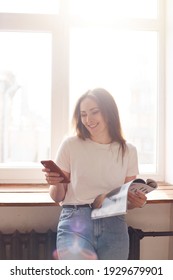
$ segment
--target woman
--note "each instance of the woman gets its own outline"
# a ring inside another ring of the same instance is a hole
[[[136,149],[133,145],[127,143],[122,135],[120,121],[117,106],[112,96],[105,89],[98,88],[88,91],[80,97],[76,105],[74,112],[73,120],[76,131],[76,135],[68,138],[63,142],[58,151],[56,159],[57,164],[71,181],[68,185],[60,182],[63,180],[57,173],[52,173],[48,169],[44,169],[47,181],[50,185],[50,195],[53,200],[60,203],[62,207],[57,233],[57,253],[59,259],[128,259],[129,245],[128,230],[124,215],[91,220],[91,216],[92,206],[101,207],[105,194],[127,182],[135,179],[138,172],[137,154]],[[146,201],[146,196],[141,193],[132,194],[128,193],[128,208],[142,207]]]

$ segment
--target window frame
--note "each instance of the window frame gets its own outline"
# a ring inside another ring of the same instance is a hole
[[[83,20],[78,17],[73,16],[69,16],[68,1],[62,1],[58,15],[25,14],[1,13],[0,16],[0,31],[50,32],[52,35],[52,92],[51,101],[52,105],[51,118],[51,147],[50,158],[54,159],[57,148],[65,135],[68,133],[69,123],[68,124],[69,116],[68,110],[69,80],[69,41],[70,27],[98,26],[103,24],[102,22],[98,22]],[[126,29],[157,31],[159,35],[158,44],[159,48],[158,53],[158,91],[158,102],[157,106],[158,110],[158,122],[159,126],[157,129],[157,170],[156,174],[141,174],[143,178],[151,177],[158,181],[164,181],[165,179],[164,161],[165,139],[165,84],[164,79],[165,61],[164,52],[165,54],[164,35],[165,26],[164,22],[165,10],[165,5],[163,0],[158,0],[159,11],[158,12],[158,19],[140,19],[118,20],[116,19],[112,22],[107,22],[104,26],[116,28],[120,26]],[[2,168],[1,170],[0,183],[45,183],[44,177],[41,171],[41,164],[35,167],[23,168]],[[58,130],[56,120],[61,120],[58,124]]]

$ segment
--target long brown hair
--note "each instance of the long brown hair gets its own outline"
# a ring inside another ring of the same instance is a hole
[[[75,129],[78,136],[84,140],[91,137],[89,132],[83,124],[81,120],[80,109],[80,105],[83,100],[88,97],[94,99],[98,106],[107,124],[109,134],[112,140],[112,142],[118,142],[120,145],[122,149],[122,154],[124,154],[126,147],[126,142],[122,134],[122,132],[119,114],[117,106],[115,101],[111,94],[109,92],[102,88],[96,88],[92,90],[89,90],[79,98],[76,104],[76,105],[73,116],[73,124]]]

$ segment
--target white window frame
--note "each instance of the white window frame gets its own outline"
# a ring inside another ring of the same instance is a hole
[[[61,7],[58,15],[46,15],[12,14],[0,14],[0,31],[23,31],[44,32],[48,32],[52,33],[52,98],[51,125],[51,152],[50,156],[53,160],[58,146],[67,132],[69,127],[68,101],[69,89],[69,31],[71,26],[76,26],[85,27],[87,23],[93,26],[97,23],[90,21],[89,23],[76,17],[68,17],[68,1],[64,0],[61,3]],[[165,176],[164,163],[165,159],[164,154],[165,130],[165,121],[164,117],[165,99],[164,78],[165,62],[164,54],[165,50],[164,41],[164,25],[165,5],[164,0],[159,0],[159,17],[155,20],[146,19],[140,20],[116,20],[109,25],[115,27],[120,25],[124,28],[140,30],[153,30],[158,31],[159,60],[158,75],[158,118],[157,120],[159,125],[157,137],[157,156],[157,174],[143,174],[144,178],[151,177],[159,181],[165,181]],[[41,166],[38,162],[38,167],[28,168],[23,167],[19,168],[1,168],[0,183],[45,183],[44,177],[41,171]],[[60,119],[60,123],[56,121]]]

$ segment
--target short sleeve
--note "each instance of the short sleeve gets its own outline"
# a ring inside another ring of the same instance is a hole
[[[68,139],[67,139],[63,141],[59,147],[57,151],[55,161],[58,166],[63,170],[69,173],[70,173],[70,151],[69,146]]]
[[[128,144],[128,165],[127,172],[126,176],[128,177],[135,176],[139,174],[138,161],[137,151],[136,147],[130,144]]]

